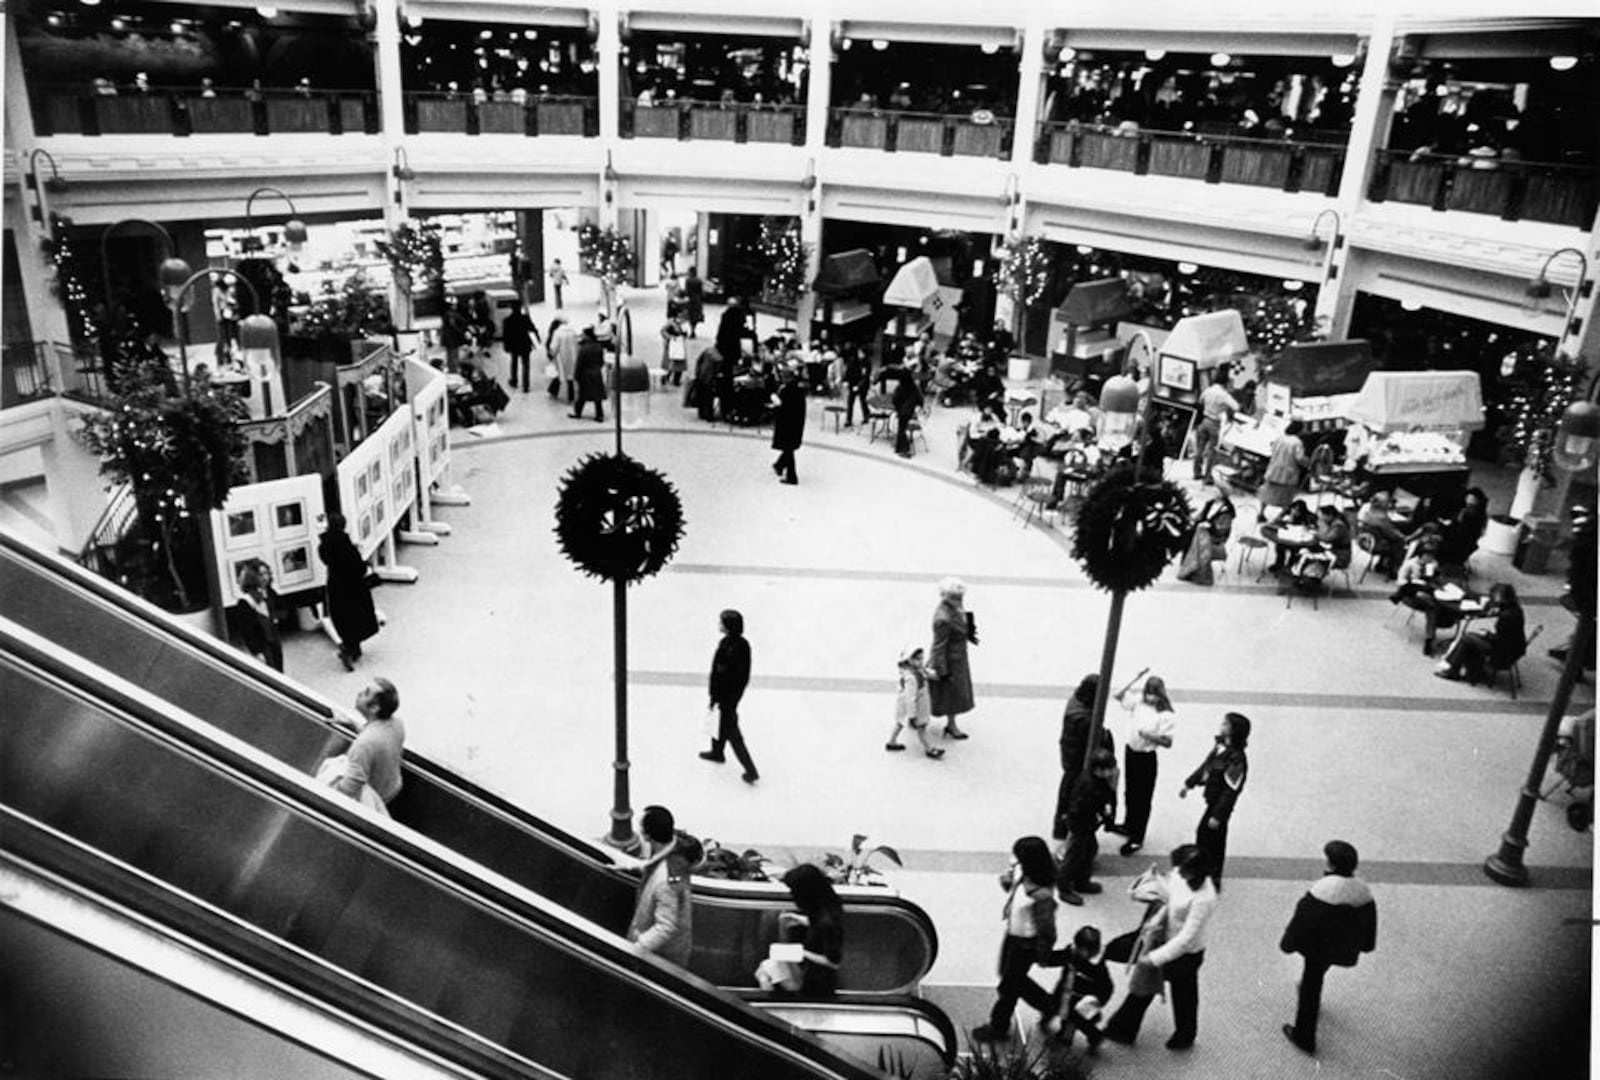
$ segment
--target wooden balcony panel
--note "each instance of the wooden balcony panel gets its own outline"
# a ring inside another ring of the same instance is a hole
[[[100,133],[105,134],[173,134],[172,106],[165,95],[130,94],[118,96],[100,96],[93,99],[96,107]]]
[[[578,102],[542,102],[535,105],[539,134],[544,135],[573,135],[582,136],[584,132],[584,105]]]
[[[1151,139],[1149,170],[1154,174],[1204,180],[1208,173],[1212,147],[1206,143],[1184,139],[1162,138],[1158,136]]]
[[[523,135],[526,131],[525,107],[514,102],[502,101],[483,102],[478,108],[480,134],[506,134]]]
[[[273,133],[327,133],[329,125],[326,100],[317,97],[297,98],[269,98],[267,102],[268,130]]]
[[[1073,135],[1070,131],[1050,131],[1048,146],[1048,164],[1070,164],[1072,152]]]
[[[1331,195],[1336,194],[1343,162],[1343,154],[1321,150],[1308,150],[1304,156],[1299,190],[1306,192]]]
[[[749,142],[790,144],[793,140],[795,128],[795,115],[787,111],[777,111],[773,112],[754,110],[749,113],[747,120],[747,137]]]
[[[1000,153],[1005,133],[1005,127],[999,123],[982,125],[964,121],[957,121],[954,132],[953,153],[958,156],[998,157]]]
[[[885,149],[887,144],[887,118],[873,115],[845,115],[841,120],[840,137],[841,146],[851,148]]]
[[[1269,187],[1279,190],[1285,189],[1288,179],[1293,152],[1289,147],[1258,146],[1249,144],[1229,144],[1224,147],[1220,181],[1227,183]]]
[[[1595,215],[1597,199],[1600,194],[1600,172],[1587,175],[1529,170],[1522,205],[1522,217],[1529,220],[1588,229]]]
[[[339,113],[343,134],[359,134],[366,132],[366,110],[363,98],[356,96],[342,96],[338,103]]]
[[[1393,201],[1432,206],[1445,167],[1440,163],[1397,161],[1392,162],[1386,198]]]
[[[1455,171],[1453,183],[1446,200],[1447,209],[1499,216],[1505,212],[1515,179],[1514,173],[1499,168],[1485,169],[1461,167]]]
[[[186,103],[190,119],[192,132],[196,134],[225,134],[254,133],[254,120],[250,102],[242,98],[209,98],[191,97]]]
[[[634,112],[634,134],[636,138],[658,138],[677,139],[679,135],[680,112],[677,107],[636,106]]]
[[[466,133],[467,128],[466,101],[461,99],[420,98],[416,102],[417,131],[424,132]]]
[[[1133,172],[1136,167],[1139,143],[1136,138],[1120,137],[1098,132],[1084,132],[1079,135],[1082,147],[1080,161],[1083,167],[1119,170]]]
[[[737,112],[732,109],[725,109],[714,106],[695,106],[690,108],[690,133],[692,138],[698,140],[735,141],[737,126]]]
[[[34,106],[37,111],[42,105],[43,119],[41,130],[56,134],[81,134],[83,130],[79,96],[67,93],[52,93],[41,102],[35,95]]]
[[[945,125],[943,121],[938,119],[926,119],[902,117],[899,121],[896,145],[897,150],[905,152],[917,152],[939,154],[942,150]]]

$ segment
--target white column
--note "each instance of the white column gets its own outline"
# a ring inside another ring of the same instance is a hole
[[[812,188],[803,192],[800,219],[800,237],[806,253],[806,265],[805,280],[799,292],[795,318],[797,334],[803,344],[809,344],[811,325],[817,300],[810,288],[820,269],[823,216],[821,211],[822,201],[822,185],[819,180]]]
[[[811,20],[809,46],[809,64],[806,103],[806,148],[815,157],[825,146],[829,103],[831,96],[832,70],[832,20],[826,17],[827,9],[819,8]]]
[[[596,47],[596,61],[598,65],[598,94],[599,138],[601,147],[614,145],[619,137],[620,52],[619,22],[620,10],[615,0],[600,0],[595,9],[600,24]]]
[[[1358,89],[1358,97],[1335,205],[1340,218],[1340,236],[1347,235],[1364,197],[1376,152],[1387,140],[1395,94],[1390,75],[1389,65],[1395,39],[1394,16],[1381,13],[1374,18]],[[1327,320],[1329,340],[1342,340],[1347,334],[1356,290],[1344,270],[1350,247],[1347,240],[1343,247],[1330,253],[1326,260],[1316,310],[1317,318]],[[1329,273],[1336,275],[1332,283],[1325,279]]]
[[[1015,111],[1015,123],[1011,161],[1014,169],[1020,170],[1032,161],[1042,92],[1042,53],[1046,30],[1035,10],[1023,30],[1019,70],[1018,95]]]
[[[405,146],[403,83],[400,59],[401,31],[398,5],[393,3],[375,3],[376,24],[373,32],[382,137],[385,152],[382,167],[385,173],[383,215],[386,228],[393,231],[409,219],[406,184],[395,177],[396,149]],[[392,276],[389,288],[390,311],[396,325],[409,328],[413,323],[412,298],[408,283]]]
[[[31,208],[39,205],[47,215],[52,210],[69,217],[66,207],[51,207],[48,196],[42,189],[43,181],[51,176],[49,163],[42,155],[38,161],[40,190],[28,190],[27,183],[31,155],[37,143],[17,38],[11,31],[10,19],[2,19],[5,105],[4,115],[6,148],[14,154],[18,198],[9,203],[4,226],[13,231],[31,332],[36,341],[69,342],[68,323],[64,304],[53,295],[48,284],[55,279],[54,260],[42,247],[49,238],[48,222],[34,220]]]

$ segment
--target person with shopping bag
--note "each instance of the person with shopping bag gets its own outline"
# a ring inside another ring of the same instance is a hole
[[[1037,835],[1019,838],[1012,847],[1013,860],[1010,869],[999,876],[1000,886],[1009,893],[1001,915],[1007,926],[1000,953],[998,994],[987,1022],[972,1030],[974,1042],[1002,1042],[1009,1039],[1015,1005],[1020,998],[1046,1018],[1055,1014],[1056,1002],[1052,995],[1028,976],[1033,965],[1050,959],[1056,938],[1054,883],[1056,868],[1047,843]]]

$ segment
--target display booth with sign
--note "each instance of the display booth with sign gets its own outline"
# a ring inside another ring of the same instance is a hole
[[[1157,350],[1151,378],[1147,423],[1163,425],[1170,434],[1169,447],[1180,457],[1195,423],[1199,397],[1212,371],[1221,365],[1244,356],[1250,350],[1242,319],[1237,309],[1224,310],[1185,318],[1179,321]]]
[[[1126,341],[1111,329],[1137,312],[1138,305],[1121,276],[1074,284],[1060,306],[1051,312],[1047,341],[1051,376],[1062,379],[1068,390],[1084,389],[1096,397],[1106,378],[1120,370]]]
[[[962,295],[960,288],[940,285],[932,260],[925,256],[919,256],[902,265],[883,294],[882,303],[887,307],[895,308],[893,332],[899,338],[914,338],[930,327],[938,340],[948,340],[956,331],[958,319],[957,307]]]
[[[1347,462],[1380,489],[1402,487],[1419,496],[1465,487],[1469,471],[1464,452],[1470,432],[1483,427],[1484,415],[1480,377],[1473,371],[1428,371],[1420,372],[1373,372],[1344,412],[1351,424],[1346,443]]]
[[[1375,365],[1369,342],[1360,341],[1293,343],[1261,367],[1257,417],[1237,416],[1221,430],[1220,452],[1228,467],[1230,484],[1248,489],[1260,481],[1272,442],[1289,420],[1300,420],[1305,430],[1303,438],[1310,450],[1318,441],[1338,441],[1349,422],[1345,413]]]
[[[814,341],[820,331],[825,331],[830,340],[869,342],[875,333],[872,302],[882,282],[871,254],[863,248],[825,256],[812,286],[817,300],[811,335]]]

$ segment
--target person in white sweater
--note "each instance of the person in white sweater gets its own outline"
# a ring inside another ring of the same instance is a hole
[[[1196,845],[1185,844],[1171,852],[1172,871],[1166,876],[1167,896],[1161,913],[1163,942],[1142,955],[1136,963],[1157,969],[1170,989],[1175,1029],[1166,1046],[1176,1051],[1191,1048],[1197,1033],[1198,971],[1204,959],[1209,923],[1219,897],[1209,869],[1209,856]],[[1131,1046],[1154,995],[1129,993],[1105,1028],[1105,1038]]]

